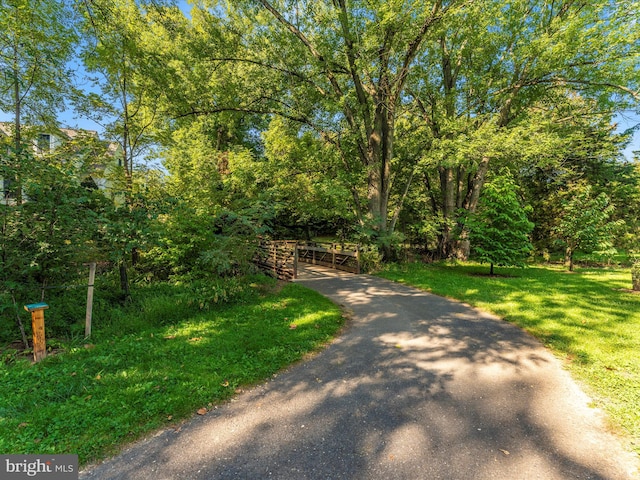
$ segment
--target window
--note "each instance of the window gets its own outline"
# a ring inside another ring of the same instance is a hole
[[[51,136],[48,134],[39,134],[37,140],[37,153],[42,154],[51,152]]]
[[[15,190],[14,184],[15,182],[9,179],[0,178],[0,185],[2,188],[1,192],[0,204],[8,205],[11,204],[15,197],[15,192],[12,190]]]

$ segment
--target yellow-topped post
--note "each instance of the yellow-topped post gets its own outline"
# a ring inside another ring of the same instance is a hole
[[[24,308],[31,313],[32,319],[33,345],[34,361],[37,362],[46,357],[46,346],[44,320],[44,310],[50,307],[45,303],[26,304]]]

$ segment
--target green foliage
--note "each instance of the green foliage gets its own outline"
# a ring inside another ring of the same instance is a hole
[[[451,222],[460,223],[459,212],[473,213],[485,179],[505,165],[511,166],[513,171],[538,165],[550,165],[551,159],[564,159],[553,166],[562,169],[568,158],[591,159],[619,150],[608,131],[610,119],[606,114],[618,108],[628,108],[637,102],[637,80],[638,56],[632,52],[637,49],[640,32],[623,19],[626,14],[638,15],[638,6],[631,3],[598,1],[579,6],[568,2],[523,2],[474,2],[452,10],[451,16],[435,29],[439,32],[431,45],[433,49],[419,58],[414,74],[418,84],[410,86],[414,103],[409,111],[411,125],[421,129],[420,136],[426,141],[414,151],[422,153],[417,166],[425,179],[428,213],[433,217],[443,219],[438,241],[439,254],[446,256],[462,254]]]
[[[264,233],[264,223],[269,213],[268,208],[261,208],[261,204],[243,210],[239,213],[220,207],[198,212],[185,203],[178,200],[167,211],[159,216],[155,226],[157,233],[157,243],[142,254],[139,269],[150,280],[185,279],[227,277],[246,273],[252,269],[252,260],[259,236]]]
[[[469,217],[466,225],[469,229],[469,234],[473,255],[481,262],[491,263],[491,274],[493,274],[493,266],[524,266],[527,257],[533,248],[528,237],[534,225],[527,218],[527,209],[522,206],[518,196],[518,189],[513,178],[508,171],[504,170],[491,182],[485,185],[477,212]]]
[[[573,255],[578,249],[587,252],[597,251],[605,253],[616,253],[612,241],[616,232],[623,224],[622,220],[610,220],[616,208],[610,203],[609,197],[603,192],[594,198],[591,186],[580,185],[570,191],[571,198],[564,202],[561,219],[555,233],[558,239],[566,249],[566,258],[569,263],[569,269],[573,271]]]
[[[373,273],[379,271],[383,264],[383,255],[378,246],[371,244],[366,244],[361,246],[359,251],[360,259],[359,257],[361,269],[363,273]]]
[[[72,26],[73,12],[68,2],[56,0],[14,0],[0,3],[0,72],[0,112],[12,113],[15,127],[19,130],[22,122],[54,124],[57,112],[62,109],[72,87],[71,74],[67,66],[77,42],[76,34]]]
[[[312,132],[300,130],[298,125],[275,116],[269,124],[269,129],[263,133],[266,161],[260,164],[259,183],[264,199],[275,206],[275,216],[272,223],[275,236],[282,238],[310,238],[318,234],[327,233],[335,233],[338,228],[355,223],[356,219],[355,211],[349,207],[353,204],[348,184],[340,173],[339,159],[335,151],[320,140]],[[345,236],[352,232],[342,231],[342,235]]]
[[[361,263],[365,272],[378,270],[381,266],[382,262],[390,262],[402,260],[404,253],[403,243],[405,238],[403,234],[397,231],[391,232],[392,231],[381,232],[377,226],[378,222],[372,221],[353,229],[354,231],[353,236],[355,240],[361,246]]]
[[[538,114],[528,114],[526,121],[534,123],[540,127],[544,138],[553,139],[553,148],[544,154],[535,148],[528,148],[535,156],[520,169],[519,181],[524,188],[527,197],[534,210],[530,218],[536,225],[532,235],[533,242],[537,250],[557,250],[553,233],[562,215],[563,202],[570,191],[582,182],[591,185],[595,196],[603,191],[617,207],[611,219],[624,219],[627,224],[627,236],[620,235],[615,239],[616,247],[627,249],[633,248],[635,226],[638,222],[637,199],[640,182],[637,165],[621,160],[619,152],[628,140],[628,134],[614,133],[611,127],[611,114],[597,114],[597,106],[583,98],[563,99],[559,98],[551,104],[541,105],[542,111]],[[535,144],[544,141],[538,137]]]
[[[90,70],[108,75],[110,88],[120,88],[127,72],[128,94],[120,95],[131,110],[132,139],[154,132],[171,175],[172,196],[190,202],[193,210],[223,207],[238,214],[251,203],[265,202],[273,216],[270,226],[273,236],[311,236],[315,233],[352,234],[358,224],[372,228],[384,255],[390,256],[396,225],[413,240],[422,237],[425,245],[445,255],[466,254],[456,234],[463,219],[458,211],[475,212],[484,181],[503,166],[557,165],[571,158],[587,159],[613,152],[620,146],[601,135],[608,120],[594,121],[594,115],[633,105],[637,98],[638,33],[624,18],[634,18],[638,8],[633,3],[596,1],[585,5],[544,1],[532,8],[530,1],[498,2],[393,2],[388,5],[368,2],[335,3],[299,2],[293,14],[287,2],[201,2],[186,16],[175,7],[124,0],[100,1],[83,4],[88,10],[86,26],[94,26],[98,39],[84,57]],[[553,218],[548,208],[544,218]]]
[[[99,316],[90,346],[77,342],[59,345],[63,351],[35,365],[17,358],[14,350],[1,350],[0,357],[9,361],[0,364],[0,373],[5,391],[0,400],[0,450],[18,453],[76,453],[82,465],[114,453],[121,446],[158,428],[173,425],[193,415],[201,408],[207,409],[231,397],[238,388],[263,380],[329,341],[343,323],[338,307],[316,293],[292,283],[275,292],[273,282],[263,277],[254,277],[243,284],[243,304],[217,305],[214,312],[199,312],[199,305],[185,303],[184,295],[202,287],[159,285],[148,287],[134,296],[133,304]]]
[[[48,301],[53,291],[49,288],[76,284],[86,274],[82,262],[99,260],[100,228],[100,213],[109,202],[94,189],[82,183],[86,175],[86,163],[93,160],[92,156],[85,157],[82,151],[74,151],[61,148],[50,154],[35,156],[26,149],[17,155],[12,152],[0,156],[4,169],[11,176],[11,166],[20,164],[20,186],[24,193],[23,202],[0,205],[0,290],[3,300],[0,339],[11,338],[18,331],[12,327],[15,321],[13,298],[20,309],[22,305],[39,301]],[[63,325],[70,317],[54,318],[52,325]]]

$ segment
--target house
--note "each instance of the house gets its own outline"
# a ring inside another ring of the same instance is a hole
[[[110,192],[111,183],[109,178],[117,168],[122,166],[122,156],[120,147],[117,143],[100,140],[97,131],[65,128],[49,129],[23,126],[21,130],[24,144],[31,145],[35,157],[43,157],[64,148],[68,149],[70,159],[76,158],[79,167],[81,163],[86,161],[87,156],[93,160],[89,167],[88,172],[78,179],[85,187],[98,189],[106,194]],[[14,125],[8,122],[0,122],[0,145],[5,145],[8,152],[12,144]],[[10,191],[11,180],[3,178],[0,173],[0,204],[8,204],[12,202]]]

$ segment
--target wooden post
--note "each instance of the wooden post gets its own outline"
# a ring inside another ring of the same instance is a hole
[[[85,338],[91,337],[92,323],[92,312],[93,298],[94,286],[96,267],[96,262],[91,262],[89,265],[90,269],[89,274],[88,288],[87,295],[86,317],[85,326]]]
[[[28,304],[24,308],[32,314],[33,345],[34,361],[38,362],[46,357],[46,345],[44,321],[44,310],[50,307],[44,303]]]
[[[278,278],[277,259],[277,246],[274,241],[271,246],[273,253],[273,271],[276,278]]]

